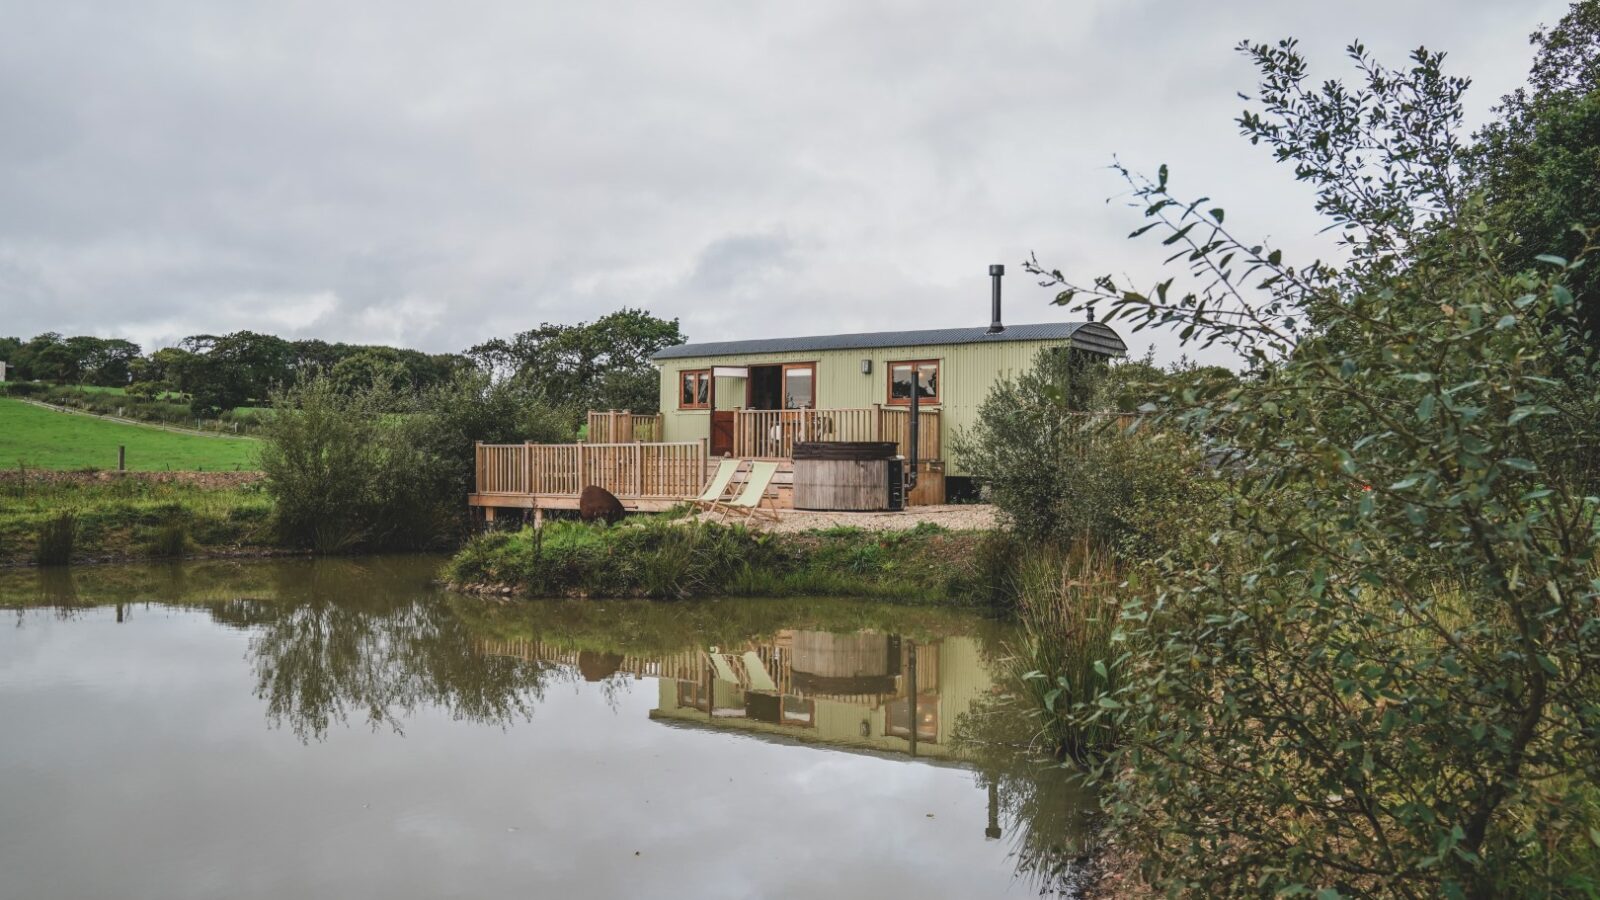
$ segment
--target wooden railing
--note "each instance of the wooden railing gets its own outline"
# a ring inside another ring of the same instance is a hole
[[[909,456],[910,411],[903,408],[875,406],[862,408],[784,410],[739,410],[735,412],[734,435],[734,456],[749,458],[792,458],[794,443],[812,441],[894,441],[903,455]],[[941,418],[939,409],[920,409],[919,459],[941,459]]]
[[[589,411],[587,415],[587,429],[585,443],[600,443],[661,442],[663,435],[663,418],[661,414],[633,414],[626,410],[610,410],[606,411]]]
[[[697,496],[706,481],[706,452],[704,442],[674,443],[620,443],[476,445],[476,482],[478,494],[524,494],[577,497],[586,486],[596,485],[623,499],[676,499]]]

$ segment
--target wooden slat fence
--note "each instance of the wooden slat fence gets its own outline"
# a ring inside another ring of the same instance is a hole
[[[586,443],[661,442],[663,435],[663,418],[661,414],[634,414],[626,410],[610,410],[606,411],[589,411],[587,415]]]
[[[860,408],[781,410],[738,410],[735,414],[734,437],[734,455],[746,458],[792,458],[794,443],[812,441],[894,441],[903,455],[908,455],[910,413],[908,409],[879,406]],[[941,458],[941,418],[939,409],[919,410],[921,425],[918,455],[924,460]]]
[[[704,442],[672,443],[620,443],[476,445],[478,494],[527,494],[576,498],[586,486],[597,485],[624,499],[681,499],[698,495],[706,479],[706,452]]]

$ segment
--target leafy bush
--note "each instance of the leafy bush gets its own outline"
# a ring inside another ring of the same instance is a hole
[[[423,452],[407,439],[406,418],[391,415],[397,398],[380,387],[348,394],[338,391],[329,379],[315,377],[273,398],[277,412],[265,429],[261,460],[268,491],[275,501],[276,525],[283,540],[329,554],[358,548],[425,547],[441,532],[441,520],[450,514],[433,486],[439,481],[437,459]]]
[[[1166,424],[1216,436],[1241,454],[1227,520],[1155,562],[1150,597],[1130,596],[1123,618],[1136,651],[1109,702],[1129,742],[1096,769],[1119,838],[1146,858],[1148,874],[1169,892],[1202,895],[1549,896],[1600,892],[1593,788],[1600,776],[1599,500],[1572,457],[1592,458],[1600,446],[1600,365],[1575,339],[1574,300],[1564,281],[1583,260],[1543,259],[1537,272],[1501,272],[1502,248],[1458,174],[1462,81],[1442,74],[1439,55],[1418,51],[1409,70],[1389,71],[1352,47],[1364,84],[1311,87],[1294,43],[1244,47],[1261,71],[1263,112],[1246,112],[1240,124],[1312,184],[1345,243],[1345,266],[1290,266],[1279,251],[1234,238],[1220,209],[1172,195],[1165,167],[1153,181],[1128,175],[1153,230],[1190,267],[1195,287],[1133,289],[1108,276],[1083,286],[1039,268],[1064,288],[1060,301],[1109,307],[1108,317],[1140,327],[1177,322],[1185,339],[1234,347],[1254,370],[1222,394],[1170,396]]]
[[[435,545],[465,530],[468,521],[465,497],[473,488],[474,442],[560,441],[572,437],[559,422],[565,414],[549,406],[539,393],[491,381],[475,373],[467,373],[417,396],[400,394],[387,384],[363,388],[309,375],[297,386],[274,396],[272,415],[263,418],[262,467],[277,508],[277,523],[284,540],[322,552],[340,552],[353,549],[416,549]]]
[[[1124,390],[1127,382],[1069,355],[1044,351],[1020,378],[999,381],[981,406],[976,426],[957,436],[954,447],[966,468],[983,484],[1008,523],[1024,541],[1063,544],[1085,539],[1105,548],[1131,548],[1147,554],[1154,547],[1171,547],[1216,507],[1217,486],[1205,474],[1196,442],[1176,430],[1135,425],[1133,417],[1082,413],[1080,404],[1096,403],[1103,383]]]

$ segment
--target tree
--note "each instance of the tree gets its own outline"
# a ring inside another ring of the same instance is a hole
[[[333,366],[328,374],[337,389],[347,393],[363,390],[375,386],[394,393],[409,392],[413,386],[412,377],[402,359],[400,352],[388,347],[367,347],[346,356]]]
[[[1083,283],[1036,264],[1032,270],[1063,289],[1058,298],[1141,328],[1176,325],[1184,341],[1234,346],[1253,367],[1241,382],[1164,397],[1162,422],[1214,434],[1241,452],[1227,521],[1143,572],[1154,588],[1122,613],[1129,655],[1109,661],[1124,686],[1081,707],[1081,717],[1116,716],[1133,739],[1099,768],[1119,836],[1148,859],[1153,876],[1171,891],[1208,895],[1546,896],[1599,890],[1600,642],[1596,461],[1600,456],[1600,365],[1574,338],[1575,300],[1567,284],[1592,255],[1590,239],[1568,258],[1544,254],[1524,270],[1500,268],[1512,256],[1462,176],[1461,97],[1467,83],[1442,72],[1442,55],[1419,50],[1405,70],[1384,68],[1352,45],[1360,83],[1311,86],[1295,42],[1240,46],[1260,70],[1259,108],[1240,117],[1242,131],[1311,184],[1350,261],[1293,266],[1279,250],[1235,237],[1215,203],[1177,197],[1164,166],[1153,180],[1126,173],[1147,223],[1133,235],[1156,234],[1186,270],[1141,289],[1108,275]]]
[[[74,338],[68,340],[68,345],[81,351],[80,366],[84,381],[93,385],[119,387],[127,385],[131,379],[133,365],[141,359],[141,347],[129,341],[120,339]]]
[[[1503,98],[1498,110],[1500,118],[1481,131],[1470,163],[1474,185],[1483,192],[1491,210],[1490,222],[1513,237],[1503,250],[1511,268],[1528,268],[1542,252],[1574,259],[1586,244],[1584,230],[1600,226],[1600,0],[1577,2],[1554,29],[1535,31],[1530,40],[1537,49],[1528,84]],[[1589,333],[1590,346],[1600,347],[1600,267],[1593,264],[1569,272],[1570,286],[1580,307],[1580,326]]]
[[[196,335],[180,341],[180,348],[193,354],[188,369],[188,392],[192,395],[191,407],[197,415],[215,415],[245,404],[250,400],[264,400],[276,387],[289,383],[291,351],[289,343],[278,337],[241,330],[224,336]]]
[[[47,332],[31,339],[18,350],[15,362],[23,378],[59,383],[75,383],[80,375],[80,362],[76,354],[68,348],[64,339],[59,333]]]
[[[0,362],[5,362],[14,367],[19,365],[17,360],[23,344],[20,338],[0,336]],[[18,377],[12,374],[13,378]]]
[[[659,405],[658,380],[650,358],[658,350],[684,342],[677,320],[662,320],[638,309],[623,309],[590,323],[567,325],[544,323],[539,328],[517,334],[512,340],[495,339],[471,348],[466,355],[486,371],[521,380],[550,396],[568,398],[576,405],[596,409],[628,409],[638,412],[656,412]]]

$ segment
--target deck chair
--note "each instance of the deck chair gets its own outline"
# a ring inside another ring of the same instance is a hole
[[[720,462],[716,471],[703,492],[698,496],[688,501],[696,510],[708,511],[718,502],[725,499],[731,481],[742,461],[737,459],[725,458]]]
[[[716,677],[720,680],[737,685],[741,683],[737,673],[732,666],[730,657],[726,654],[718,652],[707,652]]]
[[[778,463],[757,461],[752,463],[741,490],[733,499],[712,504],[712,510],[728,515],[743,515],[747,521],[760,517],[775,522],[780,518],[775,509],[760,506],[778,468]]]
[[[759,656],[755,651],[746,651],[743,655],[742,660],[747,679],[751,690],[766,692],[777,692],[777,687]]]

